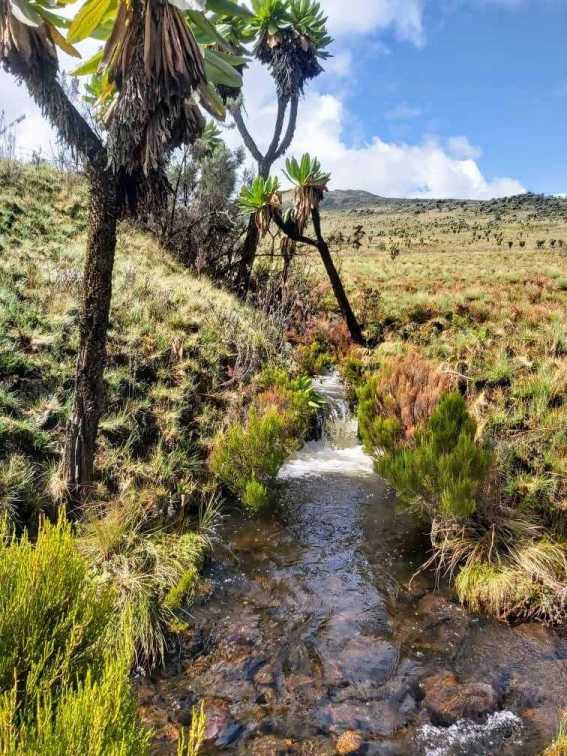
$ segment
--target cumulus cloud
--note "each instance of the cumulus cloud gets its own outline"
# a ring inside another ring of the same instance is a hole
[[[481,148],[474,145],[464,136],[455,136],[447,139],[447,149],[450,155],[454,158],[464,160],[471,159],[476,160],[481,157],[482,153]]]
[[[342,37],[352,34],[367,34],[377,30],[391,28],[399,39],[406,40],[420,46],[424,44],[423,7],[423,0],[348,0],[328,0],[324,3],[325,11],[329,17],[329,26],[333,36]]]
[[[326,169],[332,172],[332,189],[361,189],[385,196],[400,197],[485,199],[521,193],[526,191],[520,182],[508,177],[488,179],[483,175],[476,161],[480,151],[463,136],[457,136],[444,142],[431,136],[416,144],[389,142],[377,135],[364,144],[353,146],[347,142],[347,127],[349,115],[340,99],[335,95],[312,93],[303,100],[296,136],[292,150],[295,155],[307,151],[317,154]],[[274,104],[260,97],[262,72],[256,72],[253,100],[248,101],[249,120],[260,144],[265,147],[269,140],[275,116]],[[238,134],[234,130],[228,133],[228,141],[235,146],[240,142]]]

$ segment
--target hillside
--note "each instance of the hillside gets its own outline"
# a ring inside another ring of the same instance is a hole
[[[208,452],[207,445],[230,406],[242,402],[240,382],[247,382],[268,359],[277,359],[280,337],[262,316],[205,280],[194,276],[160,250],[152,239],[124,225],[121,230],[115,270],[106,377],[107,411],[102,421],[99,460],[98,501],[138,496],[156,511],[165,506],[197,504],[207,493],[208,484],[199,467]],[[63,176],[48,168],[5,168],[0,178],[0,492],[17,503],[21,516],[55,508],[60,494],[59,465],[65,426],[72,395],[78,335],[78,301],[86,223],[86,192],[82,181]]]
[[[346,211],[354,214],[369,215],[374,213],[395,212],[414,214],[420,214],[433,211],[442,212],[465,212],[481,214],[496,215],[512,211],[519,211],[537,215],[561,215],[567,218],[567,199],[530,193],[492,200],[422,199],[410,199],[388,198],[359,190],[332,190],[326,194],[323,206],[326,211]]]

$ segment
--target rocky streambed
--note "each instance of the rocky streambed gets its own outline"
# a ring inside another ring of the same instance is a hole
[[[277,754],[363,753],[384,756],[494,754],[536,756],[553,736],[567,702],[567,639],[533,623],[513,628],[471,616],[453,602],[449,591],[435,590],[428,576],[410,579],[426,556],[427,541],[411,521],[395,511],[394,501],[358,443],[356,429],[336,377],[330,376],[319,383],[332,409],[322,439],[306,445],[282,470],[280,484],[281,506],[263,520],[244,522],[238,518],[225,520],[220,544],[208,574],[210,593],[192,607],[192,631],[166,672],[155,678],[137,681],[143,716],[156,729],[155,754],[175,754],[178,729],[190,723],[192,705],[204,699],[207,712],[206,753]]]

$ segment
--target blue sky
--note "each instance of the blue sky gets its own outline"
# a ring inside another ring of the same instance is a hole
[[[451,197],[489,198],[529,190],[547,193],[567,193],[567,0],[321,0],[335,40],[326,72],[309,87],[301,106],[299,126],[293,149],[297,154],[305,150],[316,153],[333,176],[332,187],[364,189],[388,196]],[[18,131],[18,147],[24,152],[40,146],[47,154],[56,140],[22,88],[18,89],[8,75],[0,71],[0,107],[11,117],[28,114]],[[255,63],[246,75],[245,98],[250,127],[260,143],[269,141],[275,113],[272,83],[266,71]],[[239,145],[238,134],[230,128],[225,133],[231,146]]]
[[[395,28],[376,30],[362,41],[362,48],[353,63],[355,85],[344,101],[353,115],[355,139],[369,139],[375,133],[388,140],[416,143],[429,134],[448,139],[453,135],[464,135],[483,152],[478,163],[487,176],[512,176],[534,192],[567,192],[567,2],[526,1],[517,3],[479,2],[458,3],[432,2],[425,5],[423,16],[423,37],[401,42]]]

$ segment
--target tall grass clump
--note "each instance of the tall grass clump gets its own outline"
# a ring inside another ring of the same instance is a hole
[[[41,524],[35,544],[25,537],[17,541],[4,518],[0,548],[0,728],[0,752],[9,756],[18,754],[46,756],[82,753],[98,756],[105,754],[142,754],[147,752],[148,738],[137,717],[135,703],[129,683],[129,671],[133,656],[128,649],[127,635],[117,634],[113,592],[93,579],[86,561],[78,553],[70,526],[62,520],[57,525]]]
[[[254,388],[256,392],[243,418],[234,421],[214,438],[209,464],[211,470],[231,493],[238,498],[248,512],[252,514],[258,514],[269,503],[269,491],[274,482],[283,463],[298,447],[307,434],[316,412],[321,405],[321,400],[314,390],[310,379],[305,377],[292,379],[282,370],[269,368],[263,371],[257,378]]]
[[[192,708],[191,724],[188,731],[182,730],[179,737],[177,751],[177,756],[197,756],[201,751],[205,738],[206,732],[207,718],[203,701],[201,704]]]
[[[199,580],[199,574],[208,546],[207,537],[201,533],[190,531],[180,534],[161,528],[152,528],[145,520],[144,512],[133,504],[116,505],[100,517],[93,517],[82,526],[78,540],[78,548],[92,567],[100,583],[112,590],[115,614],[119,617],[127,617],[131,623],[133,639],[138,663],[150,667],[163,662],[166,654],[168,636],[172,627],[177,627],[184,606],[196,590]]]
[[[567,756],[567,711],[563,717],[557,736],[544,752],[542,756]]]

